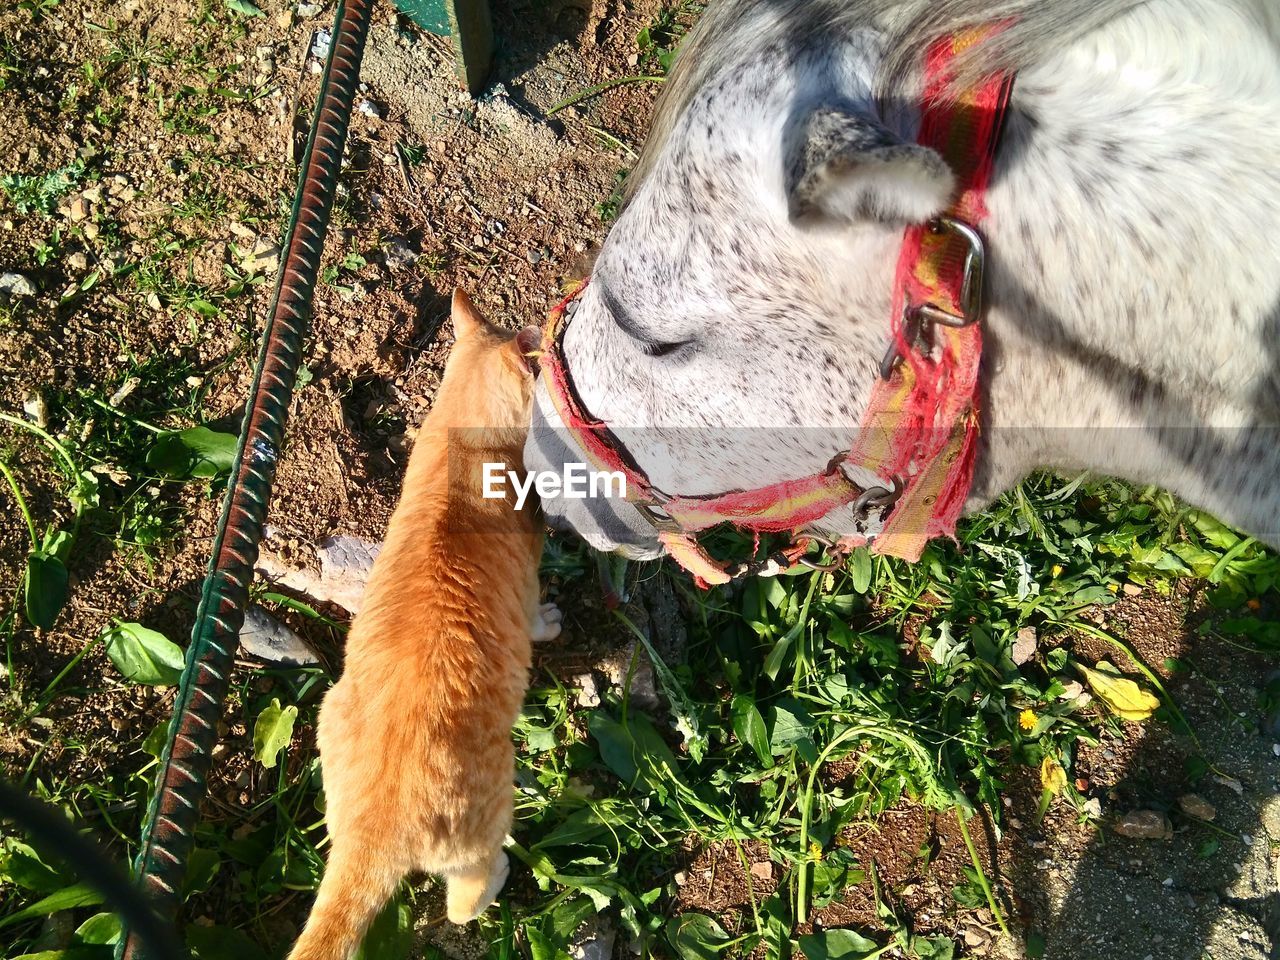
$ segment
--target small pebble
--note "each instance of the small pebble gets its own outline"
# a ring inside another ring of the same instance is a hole
[[[7,305],[16,299],[33,298],[37,295],[36,287],[28,278],[21,274],[13,272],[0,273],[0,305]]]
[[[1032,626],[1021,627],[1017,632],[1011,655],[1015,665],[1023,665],[1032,659],[1036,652],[1038,644],[1038,638],[1036,628]]]
[[[412,268],[420,256],[403,238],[393,237],[387,240],[384,252],[384,261],[389,270],[395,271]]]
[[[23,400],[23,409],[29,419],[42,429],[48,425],[48,414],[46,402],[41,394],[37,393]]]
[[[108,400],[110,407],[118,407],[137,389],[141,382],[140,378],[136,377],[129,377],[122,385]]]
[[[580,689],[575,699],[579,705],[585,708],[592,708],[600,706],[601,701],[595,676],[589,672],[573,678],[573,682]]]
[[[319,662],[319,658],[312,648],[291,629],[259,606],[253,605],[248,608],[240,637],[241,646],[246,653],[267,661],[289,665],[305,665]]]
[[[1122,836],[1138,839],[1171,839],[1173,835],[1172,825],[1167,816],[1158,811],[1150,810],[1131,811],[1119,818],[1113,827],[1114,832]]]
[[[313,36],[310,48],[310,55],[318,60],[324,60],[328,55],[332,40],[332,31],[326,27],[315,32]]]
[[[1198,794],[1190,793],[1179,797],[1178,801],[1180,809],[1187,815],[1203,821],[1210,822],[1216,818],[1216,808],[1210,803]]]

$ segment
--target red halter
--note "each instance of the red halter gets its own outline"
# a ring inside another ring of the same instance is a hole
[[[563,361],[561,342],[567,307],[587,285],[585,279],[548,315],[541,366],[551,398],[564,424],[597,467],[625,475],[628,496],[655,527],[666,550],[704,586],[751,573],[773,573],[802,557],[814,537],[803,529],[844,505],[862,517],[879,510],[882,527],[871,543],[873,552],[917,560],[929,538],[951,536],[971,486],[978,428],[978,375],[982,343],[980,323],[984,247],[976,227],[986,216],[984,200],[1013,77],[1000,75],[958,92],[948,89],[952,64],[961,50],[1003,28],[995,25],[946,38],[931,45],[926,57],[926,81],[919,142],[940,152],[956,175],[960,191],[944,216],[906,229],[896,272],[890,345],[860,430],[849,451],[835,456],[822,473],[750,490],[703,496],[669,495],[655,488],[605,423],[591,416],[576,392]],[[792,546],[757,563],[729,567],[712,560],[693,535],[723,522],[758,533],[791,532],[797,539]],[[883,486],[860,487],[848,478],[844,466],[855,466],[886,479]],[[828,548],[837,555],[866,542],[867,537],[849,537]]]

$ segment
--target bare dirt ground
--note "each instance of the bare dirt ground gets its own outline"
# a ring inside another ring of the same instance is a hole
[[[172,692],[121,683],[95,639],[113,619],[135,620],[185,639],[217,512],[217,492],[206,485],[167,483],[145,469],[146,423],[168,429],[208,422],[234,425],[246,391],[317,79],[314,43],[333,15],[264,1],[261,17],[235,14],[221,1],[175,6],[148,0],[64,0],[0,11],[0,175],[72,169],[75,182],[43,215],[0,205],[0,271],[22,274],[34,289],[0,311],[0,412],[46,409],[39,417],[99,478],[101,512],[81,530],[71,562],[71,601],[51,631],[13,631],[0,673],[7,690],[40,691],[58,679],[61,694],[32,722],[19,723],[16,697],[0,705],[0,763],[49,785],[103,782],[125,797],[142,795],[120,751],[168,717]],[[459,284],[498,322],[514,327],[540,318],[606,231],[612,192],[642,143],[656,86],[621,85],[547,117],[554,105],[596,83],[636,72],[636,35],[663,9],[660,0],[513,0],[495,3],[499,47],[492,86],[474,102],[456,87],[445,44],[380,7],[361,74],[363,82],[305,363],[271,507],[272,549],[287,560],[307,561],[322,538],[340,532],[377,538],[391,512],[414,429],[427,410],[450,342],[447,296]],[[1020,924],[1043,933],[1053,960],[1266,960],[1275,956],[1280,761],[1257,724],[1266,662],[1195,630],[1202,618],[1195,596],[1128,598],[1108,615],[1148,663],[1192,660],[1195,671],[1160,670],[1215,767],[1194,783],[1217,814],[1209,825],[1182,814],[1177,798],[1191,791],[1188,739],[1155,727],[1144,738],[1080,748],[1087,789],[1110,819],[1141,808],[1170,816],[1171,839],[1125,839],[1058,809],[1035,827],[1038,782],[1008,784],[1009,831],[978,838],[985,863],[1013,889]],[[845,841],[912,915],[917,931],[954,934],[964,956],[999,955],[993,917],[982,909],[958,912],[952,895],[968,859],[950,820],[905,803]],[[777,883],[767,850],[752,850],[749,871],[734,852],[711,847],[681,853],[681,907],[739,916]],[[2,449],[39,524],[70,522],[63,483],[38,438],[6,427]],[[225,820],[272,788],[247,773],[248,731],[233,701],[211,791],[211,815]],[[0,512],[0,612],[11,615],[29,536],[19,511]],[[615,641],[586,634],[598,619],[585,609],[544,666],[569,679]],[[876,924],[875,903],[863,885],[819,916],[824,924]],[[136,822],[136,804],[80,801],[96,827]],[[307,898],[290,893],[270,908],[285,940],[305,915]],[[341,660],[337,634],[295,619],[330,665]],[[213,915],[236,895],[232,887],[210,891],[198,908]],[[451,955],[475,955],[476,943],[436,939]]]

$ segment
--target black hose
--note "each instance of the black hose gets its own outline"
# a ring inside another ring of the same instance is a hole
[[[32,839],[33,845],[42,853],[66,864],[73,869],[80,880],[97,889],[132,933],[144,943],[148,956],[160,960],[185,960],[187,954],[171,926],[160,921],[128,874],[110,858],[101,845],[82,834],[55,808],[33,797],[0,778],[0,820],[11,820]]]

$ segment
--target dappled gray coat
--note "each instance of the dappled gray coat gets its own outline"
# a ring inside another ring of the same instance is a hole
[[[1016,69],[1013,99],[990,191],[983,433],[970,509],[979,508],[1037,466],[1085,469],[1161,486],[1272,543],[1280,543],[1280,456],[1275,443],[1280,397],[1280,3],[1268,0],[869,0],[729,0],[712,5],[688,40],[665,90],[625,208],[610,232],[564,342],[564,357],[587,409],[620,429],[628,450],[658,486],[672,493],[715,493],[815,473],[850,442],[863,414],[888,337],[893,276],[903,226],[944,208],[954,180],[936,153],[916,145],[921,55],[930,38],[970,23],[1016,15],[1013,26],[967,62],[968,70]],[[633,507],[614,498],[547,502],[552,522],[572,525],[596,547],[653,555],[655,537]],[[543,388],[526,457],[533,470],[586,459],[563,432]],[[822,524],[840,534],[857,529],[847,510]]]

